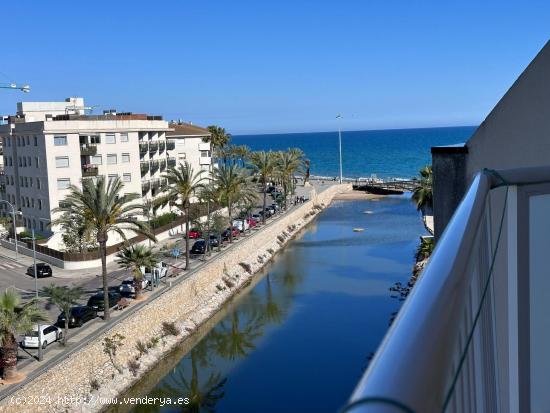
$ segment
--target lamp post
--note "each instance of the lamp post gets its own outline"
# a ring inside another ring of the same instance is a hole
[[[338,121],[338,127],[339,147],[339,182],[341,185],[343,181],[342,162],[342,152],[341,131],[341,125],[340,121]],[[339,113],[336,117],[338,120],[342,118],[342,117]]]
[[[33,227],[31,230],[32,237],[30,238],[26,237],[22,240],[32,240],[33,252],[33,266],[34,270],[35,288],[35,297],[38,301],[39,296],[38,289],[38,277],[36,261],[36,241],[34,229]],[[40,323],[38,323],[38,361],[42,361],[42,356],[41,327]]]
[[[0,88],[7,89],[19,90],[25,93],[29,93],[30,91],[30,86],[28,85],[20,85],[13,83],[9,83],[11,84],[0,84]]]
[[[0,201],[9,205],[12,211],[13,228],[14,234],[14,238],[16,257],[16,261],[18,258],[18,245],[17,241],[16,222],[16,217],[15,206],[9,202],[5,200],[0,200]]]

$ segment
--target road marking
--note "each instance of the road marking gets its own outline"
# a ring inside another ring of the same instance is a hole
[[[22,265],[18,263],[13,262],[9,263],[5,262],[1,262],[0,264],[0,268],[3,269],[9,269],[24,268],[24,265]]]

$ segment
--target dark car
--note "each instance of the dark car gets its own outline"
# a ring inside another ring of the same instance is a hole
[[[219,245],[219,238],[217,234],[210,234],[209,239],[210,245],[213,249],[213,247],[218,247]]]
[[[222,234],[222,238],[225,242],[225,240],[229,240],[230,236],[229,234],[230,228],[227,228]],[[237,238],[238,237],[240,233],[238,229],[234,227],[232,229],[233,234],[233,238]]]
[[[47,277],[51,277],[52,275],[52,270],[50,266],[50,265],[43,263],[38,263],[36,264],[37,272],[37,278]],[[26,274],[30,275],[34,277],[34,265],[27,268]]]
[[[97,313],[96,310],[88,306],[76,306],[71,308],[70,312],[69,323],[69,327],[81,327],[85,323],[97,317]],[[64,326],[66,318],[65,312],[62,312],[57,319],[57,326]]]
[[[197,240],[196,240],[190,251],[192,255],[193,254],[204,254],[206,250],[206,243],[204,239],[199,239]]]
[[[89,298],[87,305],[98,311],[102,311],[105,309],[104,298],[104,292],[99,292]],[[114,291],[108,291],[109,305],[109,309],[117,305],[121,298],[121,293]]]

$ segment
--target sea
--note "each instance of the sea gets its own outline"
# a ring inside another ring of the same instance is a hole
[[[458,127],[354,131],[342,131],[342,140],[343,176],[351,178],[370,177],[374,175],[381,178],[410,178],[417,175],[420,168],[431,163],[430,147],[464,143],[475,130],[474,126]],[[284,150],[294,147],[300,148],[310,162],[310,173],[317,176],[336,177],[338,173],[338,132],[296,133],[253,135],[234,135],[231,142],[236,145],[246,145],[252,150]]]

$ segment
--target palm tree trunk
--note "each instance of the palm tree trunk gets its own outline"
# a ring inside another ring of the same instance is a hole
[[[206,244],[206,249],[208,253],[209,256],[211,252],[210,241],[210,202],[208,199],[207,204],[207,226],[206,224],[207,233],[205,238]]]
[[[186,211],[186,235],[185,239],[186,253],[186,260],[185,269],[183,270],[188,270],[190,261],[189,239],[189,229],[190,224],[189,209],[189,205],[187,205],[185,209]]]
[[[229,235],[230,243],[234,242],[233,241],[233,234],[232,215],[232,205],[230,201],[228,204],[228,209],[229,227]]]
[[[64,333],[62,343],[64,345],[66,345],[69,328],[70,306],[69,309],[69,311],[64,313],[66,314],[64,326]]]
[[[11,379],[15,377],[17,372],[17,358],[18,348],[17,343],[15,338],[12,334],[4,335],[4,345],[1,350],[1,354],[0,363],[3,369],[3,379],[7,380]]]
[[[106,255],[106,248],[107,238],[106,234],[98,235],[98,240],[100,252],[102,269],[102,276],[104,299],[104,321],[108,321],[110,318],[110,310],[109,303],[108,284],[107,272]]]
[[[262,222],[265,226],[265,214],[266,204],[267,190],[266,185],[267,187],[266,181],[264,178],[263,187],[263,203]]]

